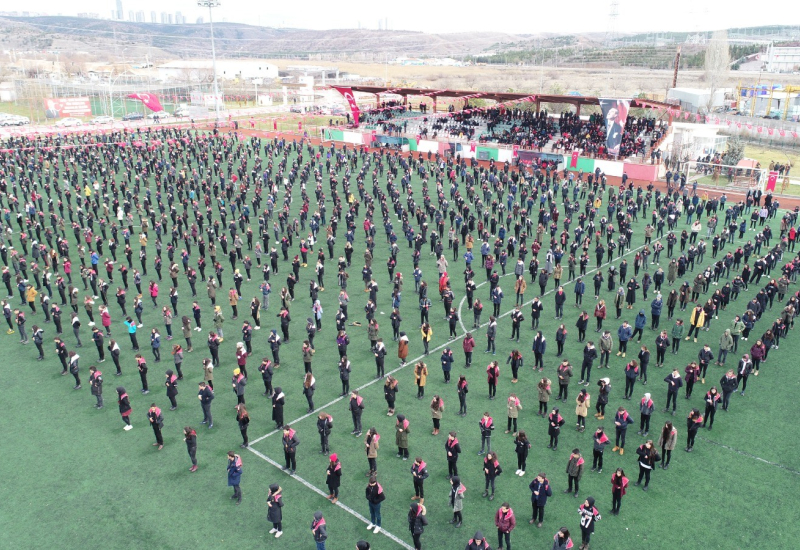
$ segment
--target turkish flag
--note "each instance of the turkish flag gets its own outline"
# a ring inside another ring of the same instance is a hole
[[[578,151],[573,151],[571,157],[570,167],[573,168],[577,168],[578,159],[579,155]]]
[[[518,157],[519,147],[518,145],[513,145],[512,148],[512,156],[513,158],[517,158]]]
[[[774,191],[776,186],[778,175],[778,171],[770,171],[769,174],[767,183],[766,188],[767,191]]]
[[[476,143],[475,141],[471,141],[469,142],[470,152],[474,153],[475,151],[476,153]]]
[[[332,87],[336,90],[346,99],[350,108],[352,114],[355,128],[359,126],[359,117],[360,111],[353,94],[352,88],[348,87]]]
[[[154,112],[159,112],[164,110],[158,98],[155,94],[145,93],[133,93],[127,95],[127,98],[135,99],[139,100],[149,109]]]

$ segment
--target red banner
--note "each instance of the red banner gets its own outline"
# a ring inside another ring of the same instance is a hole
[[[357,127],[359,126],[359,117],[360,111],[355,99],[351,88],[347,87],[332,87],[336,90],[345,98],[349,105],[353,118],[354,126]]]
[[[573,168],[577,168],[577,166],[579,155],[578,151],[573,151],[571,157],[570,167]]]
[[[154,112],[158,112],[164,110],[160,103],[159,99],[155,94],[145,93],[133,93],[127,95],[128,98],[140,100],[147,108]]]
[[[768,177],[766,188],[767,191],[774,191],[775,189],[778,177],[778,171],[770,171]]]

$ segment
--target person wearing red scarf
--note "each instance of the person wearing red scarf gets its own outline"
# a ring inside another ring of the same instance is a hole
[[[611,481],[612,487],[612,509],[611,513],[614,515],[619,515],[619,509],[620,511],[622,496],[626,495],[626,491],[628,484],[628,479],[625,475],[623,468],[617,468],[612,477]]]
[[[327,538],[327,533],[326,522],[321,511],[314,512],[314,518],[311,525],[311,529],[314,540],[316,544],[316,550],[326,550],[325,542]]]

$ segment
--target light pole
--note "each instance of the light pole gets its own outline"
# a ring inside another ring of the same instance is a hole
[[[200,7],[207,7],[209,11],[209,17],[211,36],[212,62],[212,66],[214,90],[214,100],[216,120],[219,121],[220,116],[219,101],[219,91],[217,78],[216,63],[215,49],[213,25],[212,8],[221,6],[221,0],[197,0],[197,5]]]

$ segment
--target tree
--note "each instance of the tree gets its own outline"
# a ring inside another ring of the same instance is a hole
[[[735,166],[744,158],[745,143],[739,136],[731,136],[727,141],[727,147],[725,152],[722,157],[722,162],[724,165]]]
[[[730,56],[727,33],[726,29],[714,32],[705,53],[704,77],[709,87],[709,97],[707,105],[707,112],[711,112],[714,105],[714,97],[717,91],[724,86],[727,81],[730,69]]]

